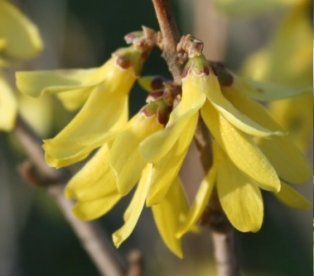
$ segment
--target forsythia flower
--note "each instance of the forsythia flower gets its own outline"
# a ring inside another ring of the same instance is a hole
[[[192,229],[203,212],[215,185],[223,209],[233,226],[241,231],[259,231],[263,220],[263,204],[260,188],[275,193],[282,201],[296,208],[308,208],[308,202],[285,183],[302,183],[311,175],[311,171],[305,159],[277,123],[272,119],[263,106],[250,99],[261,93],[266,100],[270,91],[257,91],[250,85],[234,76],[219,63],[209,63],[201,53],[202,43],[188,36],[183,39],[182,49],[188,53],[189,59],[182,73],[182,91],[174,84],[166,82],[152,86],[158,89],[149,94],[146,105],[126,124],[126,105],[127,95],[139,71],[134,69],[142,66],[143,58],[142,48],[138,48],[136,44],[130,48],[118,51],[116,55],[101,68],[89,71],[86,78],[68,75],[65,71],[30,73],[17,73],[19,90],[35,95],[73,90],[78,94],[89,93],[88,99],[82,109],[70,124],[53,139],[45,141],[46,158],[49,164],[58,167],[76,162],[86,157],[93,148],[101,147],[91,159],[68,183],[65,192],[67,198],[77,200],[72,212],[80,219],[91,220],[107,213],[122,197],[126,195],[136,186],[134,195],[123,216],[124,225],[113,234],[113,241],[117,247],[132,233],[144,206],[151,207],[156,224],[165,243],[177,256],[182,257],[181,236]],[[208,172],[200,187],[190,211],[178,174],[196,129],[201,115],[213,138],[213,166]],[[138,44],[144,46],[147,37]]]
[[[65,166],[79,161],[83,159],[94,149],[100,146],[110,139],[114,132],[122,127],[127,122],[128,106],[128,95],[132,86],[141,70],[143,63],[151,49],[151,45],[142,45],[141,40],[142,32],[129,34],[126,39],[134,44],[127,48],[123,48],[118,50],[113,54],[112,58],[99,68],[83,70],[63,70],[31,72],[20,72],[16,73],[17,85],[20,91],[26,94],[34,97],[38,97],[44,94],[49,94],[60,93],[60,97],[69,108],[76,108],[81,105],[86,101],[82,108],[70,123],[53,139],[44,140],[44,147],[46,154],[47,163],[52,166],[59,167]]]
[[[7,65],[10,59],[19,59],[31,57],[39,53],[42,49],[42,42],[38,31],[35,25],[12,4],[5,0],[0,0],[0,67]],[[12,90],[2,74],[0,72],[0,130],[9,131],[14,127],[17,110],[17,104]]]
[[[218,181],[215,176],[215,165],[209,172],[195,199],[195,205],[185,223],[185,227],[178,232],[179,237],[192,226],[202,213],[211,193],[213,185],[217,181],[219,197],[224,211],[234,227],[241,231],[257,231],[261,227],[263,215],[262,201],[258,187],[277,194],[284,185],[284,192],[280,194],[282,199],[286,202],[294,202],[294,193],[286,184],[281,184],[281,180],[290,183],[303,183],[311,174],[311,170],[302,154],[284,134],[278,124],[275,123],[263,107],[249,98],[250,90],[240,91],[245,87],[238,78],[233,82],[223,84],[226,79],[227,72],[216,66],[216,71],[221,77],[221,84],[203,55],[199,54],[192,57],[186,65],[182,83],[182,98],[180,102],[170,115],[169,122],[164,129],[146,138],[140,145],[140,152],[147,161],[155,164],[166,154],[171,151],[182,138],[189,133],[194,133],[200,110],[201,115],[212,135],[221,149],[225,153],[219,155],[223,156]],[[302,208],[309,205],[306,200],[301,197],[298,207]],[[180,151],[183,157],[192,138],[192,136]],[[253,201],[246,200],[243,205],[243,198],[246,193]],[[165,190],[170,187],[163,184]]]
[[[275,30],[268,45],[250,55],[240,71],[242,76],[258,81],[258,83],[251,82],[258,88],[274,90],[280,93],[273,93],[273,100],[278,100],[269,103],[269,110],[282,127],[287,130],[299,147],[305,151],[308,147],[312,138],[313,114],[313,94],[312,81],[313,75],[312,64],[313,58],[312,9],[313,1],[307,0],[279,0],[261,1],[239,0],[216,0],[216,4],[220,11],[229,16],[242,17],[248,17],[268,11],[275,10],[281,8],[285,13],[278,26]],[[298,96],[290,98],[295,94],[299,94]]]
[[[310,205],[305,199],[281,180],[300,183],[306,180],[311,173],[310,169],[302,155],[288,138],[284,137],[280,128],[271,118],[263,107],[249,99],[241,89],[246,87],[240,80],[230,81],[233,77],[216,64],[215,69],[221,78],[221,84],[211,67],[201,54],[191,58],[186,67],[183,79],[181,100],[171,113],[165,128],[148,126],[156,124],[156,119],[137,115],[130,121],[126,129],[100,150],[95,156],[70,182],[66,189],[67,197],[76,199],[77,203],[73,211],[80,219],[93,219],[106,213],[126,194],[133,188],[136,182],[140,179],[134,196],[124,215],[125,225],[113,234],[113,239],[117,247],[129,236],[137,221],[144,204],[152,209],[157,226],[167,246],[179,256],[183,256],[179,238],[193,227],[201,215],[208,201],[215,183],[222,206],[231,223],[240,231],[259,231],[263,220],[263,204],[260,188],[274,192],[279,199],[295,208],[306,208]],[[186,154],[194,133],[199,115],[199,111],[216,141],[214,145],[214,164],[201,185],[189,214],[187,216],[187,205],[177,175]],[[146,107],[141,112],[147,115],[150,108]],[[167,110],[162,105],[158,105],[158,110]],[[106,182],[106,188],[102,186]],[[259,137],[254,140],[253,136]]]
[[[124,225],[113,234],[113,239],[116,246],[118,246],[130,235],[134,228],[146,201],[150,194],[154,192],[154,186],[160,184],[160,178],[153,177],[155,173],[152,164],[147,164],[140,155],[138,148],[141,141],[153,133],[163,128],[167,115],[169,109],[161,98],[147,105],[136,115],[131,119],[124,130],[115,136],[114,141],[108,143],[101,147],[92,159],[71,179],[66,188],[66,197],[78,200],[73,210],[74,214],[79,218],[85,220],[93,219],[105,214],[126,194],[133,188],[135,184],[139,181],[133,198],[124,214]],[[182,257],[181,242],[174,236],[180,224],[180,219],[187,215],[188,209],[188,205],[179,179],[176,176],[171,182],[170,188],[162,198],[158,204],[151,206],[155,221],[161,235],[165,243],[176,255]],[[168,174],[163,169],[162,173]]]
[[[213,165],[206,177],[202,182],[193,204],[190,212],[183,224],[181,224],[177,232],[178,239],[184,234],[195,224],[202,214],[208,202],[214,187],[217,187],[218,197],[223,209],[231,223],[234,227],[243,232],[251,231],[255,232],[260,229],[263,219],[263,201],[260,189],[260,184],[255,181],[235,165],[217,143],[213,141],[213,154],[214,158]],[[303,209],[309,208],[310,203],[293,189],[283,182],[281,182],[280,192],[274,194],[277,198],[292,208]]]
[[[33,56],[39,53],[42,49],[43,45],[37,27],[27,18],[12,4],[6,0],[0,0],[0,64],[5,62],[5,59],[19,59],[28,58]]]

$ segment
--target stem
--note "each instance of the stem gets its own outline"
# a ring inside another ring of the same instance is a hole
[[[208,204],[208,211],[203,218],[209,226],[211,230],[213,242],[215,250],[215,256],[218,274],[220,276],[234,276],[239,275],[234,251],[233,230],[221,207],[216,189],[215,188]],[[182,68],[176,61],[177,54],[176,49],[177,44],[180,38],[171,10],[168,0],[152,0],[153,2],[156,14],[162,34],[162,44],[163,56],[165,59],[176,83],[180,84],[181,82],[180,78]],[[195,140],[199,151],[203,169],[206,175],[212,164],[212,153],[209,133],[203,121],[200,118],[195,135]]]
[[[168,64],[169,70],[172,73],[174,80],[177,84],[181,84],[181,76],[182,66],[177,61],[177,53],[176,48],[178,43],[180,39],[180,35],[177,28],[172,12],[170,5],[168,0],[152,0],[162,36],[162,43],[161,47],[163,51],[162,55]]]
[[[70,201],[66,200],[63,194],[64,184],[69,178],[70,174],[67,169],[63,169],[57,170],[47,166],[44,157],[44,153],[41,144],[42,144],[41,140],[26,122],[18,115],[14,133],[15,135],[23,147],[35,166],[36,172],[34,173],[30,164],[24,163],[24,166],[21,166],[20,171],[21,175],[27,180],[31,180],[32,183],[45,188],[47,193],[52,196],[69,222],[81,242],[83,246],[98,269],[101,275],[118,276],[122,276],[126,274],[126,270],[121,258],[118,256],[117,252],[97,222],[91,222],[79,221],[72,215],[71,210],[74,204]]]

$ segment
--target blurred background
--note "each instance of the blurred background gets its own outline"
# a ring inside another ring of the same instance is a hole
[[[27,158],[12,136],[0,132],[0,276],[37,276],[100,275],[96,269],[53,200],[42,189],[29,186],[21,180],[17,170],[18,165]],[[143,25],[159,30],[151,1],[143,0],[118,0],[112,1],[88,0],[18,0],[13,2],[35,22],[41,31],[45,46],[41,55],[33,60],[18,64],[9,72],[13,83],[13,70],[37,70],[67,68],[85,68],[96,67],[105,62],[116,49],[125,46],[124,35],[139,28]],[[262,229],[257,233],[236,233],[236,250],[242,275],[306,276],[312,274],[312,210],[304,211],[293,210],[283,205],[268,193],[264,193],[265,207],[265,217]],[[214,4],[209,0],[171,0],[177,23],[181,34],[192,33],[205,42],[205,54],[211,60],[223,60],[232,71],[237,71],[245,59],[258,48],[267,45],[277,25],[285,11],[280,8],[257,14],[253,17],[241,16],[230,18],[216,10]],[[212,247],[208,230],[204,228],[202,234],[188,234],[183,240],[185,257],[182,261],[170,253],[160,239],[149,210],[145,210],[133,233],[118,250],[124,258],[133,249],[139,249],[144,256],[145,268],[144,275],[183,275],[190,276],[215,275]],[[75,114],[65,111],[56,98],[48,96],[36,103],[31,99],[18,95],[23,115],[43,138],[53,137]],[[202,172],[198,165],[197,154],[193,145],[181,172],[189,198],[193,198],[202,177]],[[122,215],[131,197],[127,196],[110,213],[99,219],[108,236],[122,225]],[[170,75],[158,49],[154,49],[150,58],[146,64],[142,75],[161,74],[169,77]],[[136,84],[131,94],[130,108],[131,116],[144,105],[146,93]],[[311,181],[297,188],[308,200],[312,201],[312,185]],[[312,142],[307,149],[307,157],[312,160]],[[71,167],[74,173],[83,163]]]

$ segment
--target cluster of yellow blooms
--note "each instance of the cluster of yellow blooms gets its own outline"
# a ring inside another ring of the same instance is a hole
[[[72,211],[79,219],[88,220],[95,219],[105,214],[124,196],[136,189],[132,199],[123,216],[124,225],[113,234],[114,243],[117,247],[131,234],[145,205],[151,208],[158,229],[166,245],[178,256],[182,257],[181,237],[195,226],[206,206],[215,187],[222,207],[231,224],[240,231],[259,231],[263,220],[263,201],[260,189],[271,192],[283,202],[294,208],[308,208],[310,204],[288,184],[304,183],[311,175],[311,169],[302,153],[287,134],[256,99],[270,100],[287,97],[283,90],[258,90],[251,84],[237,77],[221,64],[207,61],[201,50],[200,42],[192,38],[187,39],[184,49],[188,58],[182,74],[182,88],[168,82],[154,83],[154,78],[141,80],[150,92],[145,106],[132,118],[128,121],[128,95],[136,79],[140,76],[142,67],[156,41],[150,30],[145,28],[143,32],[130,33],[125,39],[131,46],[117,50],[105,64],[98,68],[89,69],[28,72],[18,72],[16,76],[18,89],[29,96],[37,97],[47,94],[57,94],[67,108],[80,110],[70,123],[55,137],[44,141],[46,161],[51,166],[58,168],[72,164],[84,159],[95,149],[99,148],[97,152],[69,182],[65,190],[66,197],[77,201]],[[204,121],[212,137],[213,164],[200,185],[192,206],[188,205],[178,174],[191,143],[200,117]],[[289,96],[299,93],[295,90]]]
[[[190,39],[189,58],[182,74],[182,91],[179,103],[175,104],[177,97],[167,82],[152,90],[148,98],[147,104],[131,119],[127,122],[127,109],[128,94],[140,71],[154,43],[145,33],[131,33],[126,40],[133,44],[129,47],[117,50],[109,61],[99,68],[86,70],[67,70],[32,72],[20,72],[16,73],[18,89],[22,92],[35,97],[50,93],[60,93],[63,97],[64,102],[83,106],[73,120],[53,139],[44,140],[44,147],[48,164],[55,167],[66,166],[84,159],[96,148],[100,147],[97,153],[69,182],[65,191],[66,197],[77,201],[73,211],[78,218],[85,220],[95,219],[109,211],[117,202],[137,185],[133,198],[124,215],[124,225],[113,234],[114,243],[118,246],[130,235],[136,224],[144,205],[151,207],[159,232],[170,249],[178,256],[182,256],[180,237],[192,228],[200,217],[206,206],[214,186],[216,186],[222,207],[233,226],[240,231],[258,231],[262,225],[263,215],[263,202],[260,189],[272,192],[280,199],[292,207],[305,208],[309,206],[308,202],[286,183],[303,183],[311,174],[311,170],[302,154],[282,129],[271,117],[262,105],[252,100],[256,94],[263,94],[264,98],[271,97],[271,91],[258,91],[232,74],[220,64],[209,63],[195,44],[196,40]],[[200,186],[193,204],[189,209],[178,174],[191,142],[200,116],[208,127],[213,139],[213,164]]]

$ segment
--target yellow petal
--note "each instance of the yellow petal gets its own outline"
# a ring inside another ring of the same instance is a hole
[[[258,182],[262,188],[273,192],[278,192],[280,189],[280,181],[275,170],[262,152],[255,144],[252,138],[248,135],[240,131],[229,123],[222,115],[217,112],[211,104],[207,102],[201,110],[204,121],[212,134],[219,144],[224,150],[235,165],[241,170]]]
[[[263,220],[263,200],[258,186],[244,173],[234,166],[225,156],[221,164],[218,169],[217,178],[217,189],[220,202],[225,213],[232,225],[241,232],[249,232],[247,231],[257,232],[261,227]]]
[[[139,143],[145,138],[151,134],[163,128],[163,125],[158,122],[156,115],[148,117],[141,113],[137,113],[128,124],[129,127],[117,136],[110,151],[110,165],[114,172],[118,189],[121,195],[126,195],[132,189],[139,179],[142,171],[145,166],[146,162],[141,156],[138,150]]]
[[[252,100],[246,96],[240,94],[231,89],[231,91],[227,87],[224,91],[224,95],[232,105],[245,115],[253,120],[260,125],[274,132],[278,132],[285,133],[282,129],[274,120],[270,115],[266,109],[260,104]]]
[[[14,6],[8,1],[0,1],[0,38],[5,39],[5,46],[3,50],[2,50],[6,56],[14,58],[24,58],[31,57],[39,53],[43,49],[43,44],[38,30],[36,26]]]
[[[147,194],[149,189],[150,181],[149,181],[151,169],[152,168],[151,164],[148,164],[143,171],[143,174],[130,204],[132,207],[127,209],[128,215],[124,216],[125,222],[123,226],[115,232],[112,235],[115,246],[119,247],[124,240],[127,239],[133,230],[138,220],[144,205]]]
[[[282,137],[271,140],[265,139],[258,139],[257,144],[271,163],[277,172],[278,176],[283,180],[296,184],[304,183],[306,180],[310,178],[312,174],[312,170],[310,166],[302,152],[300,151],[289,137]]]
[[[190,119],[185,129],[186,132],[182,135],[179,138],[173,146],[165,156],[158,162],[154,164],[151,177],[151,186],[147,200],[147,206],[152,206],[152,205],[160,203],[166,194],[170,186],[178,174],[185,157],[194,134],[194,133],[198,118],[198,114],[194,114]]]
[[[117,191],[114,193],[109,194],[104,197],[98,198],[93,200],[87,201],[81,200],[83,201],[78,201],[75,205],[72,210],[73,213],[78,219],[83,220],[92,220],[98,218],[103,215],[110,211],[113,206],[118,202],[121,197],[119,193]]]
[[[76,156],[72,158],[56,159],[49,155],[50,154],[45,153],[45,158],[46,162],[49,166],[57,168],[57,169],[63,167],[68,166],[72,164],[80,161],[88,157],[89,153],[88,151],[88,153],[78,154],[74,155]],[[70,144],[62,144],[62,146],[59,145],[59,147],[64,149],[66,151],[70,145],[71,146],[72,146],[71,142]],[[45,145],[43,145],[44,150],[45,149]],[[45,140],[44,141],[45,143]]]
[[[313,44],[312,21],[308,14],[308,13],[311,8],[311,1],[301,1],[299,7],[291,10],[284,18],[274,34],[274,37],[269,47],[270,59],[271,66],[267,78],[268,81],[283,83],[292,87],[303,87],[312,86],[313,70],[312,72]]]
[[[282,182],[281,184],[281,188],[280,192],[274,194],[279,200],[290,207],[298,209],[308,209],[311,207],[311,203],[295,190],[286,184]]]
[[[271,101],[285,98],[292,97],[306,93],[312,92],[312,87],[302,88],[292,88],[285,85],[280,84],[276,83],[266,82],[251,80],[247,80],[247,84],[235,84],[238,90],[252,98],[259,101]]]
[[[189,231],[192,231],[195,226],[196,222],[199,220],[203,213],[207,204],[208,204],[212,191],[216,181],[217,169],[219,165],[220,159],[219,149],[217,144],[214,140],[212,144],[213,156],[213,162],[212,166],[208,171],[205,177],[201,183],[199,187],[192,206],[191,205],[190,211],[188,215],[183,222],[179,228],[176,235],[179,238]]]
[[[76,199],[82,201],[88,201],[109,195],[117,193],[116,183],[115,182],[113,173],[109,166],[109,152],[107,144],[100,148],[96,154],[85,164],[83,168],[78,171],[72,178],[67,185],[65,191],[65,196],[70,199]]]
[[[71,111],[76,110],[82,106],[86,101],[89,96],[94,89],[95,89],[94,86],[90,86],[92,87],[74,89],[70,91],[59,93],[56,94],[57,98],[60,100],[64,107],[66,109]]]
[[[304,93],[301,95],[291,98],[278,101],[271,102],[269,106],[270,111],[276,120],[283,128],[289,132],[289,134],[298,147],[305,152],[308,148],[312,140],[313,132],[313,94],[312,90],[308,93]]]
[[[181,245],[181,240],[175,237],[175,235],[180,223],[180,217],[183,216],[185,217],[188,211],[188,206],[186,198],[183,190],[182,189],[182,184],[178,177],[171,185],[166,195],[162,201],[157,205],[153,205],[152,208],[153,216],[159,232],[164,242],[173,253],[182,259],[183,255]]]
[[[17,104],[13,92],[11,88],[2,75],[0,75],[0,130],[9,131],[13,129],[15,124],[17,111]]]
[[[279,131],[275,130],[270,130],[264,127],[242,112],[235,107],[232,103],[227,100],[221,92],[219,83],[216,77],[211,74],[202,80],[205,82],[202,85],[209,87],[206,91],[206,95],[208,99],[215,108],[232,124],[239,129],[248,134],[256,136],[267,137],[277,135],[283,135],[283,133]],[[233,93],[241,93],[241,91],[233,91]]]
[[[109,155],[108,146],[104,145],[93,157],[68,183],[65,190],[65,196],[68,198],[76,199],[77,203],[72,210],[76,217],[83,220],[89,220],[97,218],[105,214],[121,199],[121,195],[117,192],[113,174],[109,166]]]
[[[35,99],[24,95],[20,93],[17,95],[18,99],[18,103],[19,111],[21,115],[25,120],[41,137],[46,136],[51,133],[52,126],[54,119],[56,115],[54,108],[54,102],[50,100],[47,96],[39,99]]]
[[[125,71],[117,66],[116,65],[116,57],[111,57],[108,61],[98,68],[82,69],[51,70],[41,71],[28,71],[16,72],[16,82],[17,86],[22,93],[34,97],[38,97],[49,94],[66,93],[70,94],[72,99],[75,100],[75,95],[68,93],[73,90],[81,96],[90,91],[97,85],[101,83],[105,80],[113,80],[117,77],[121,77]]]
[[[62,102],[67,109],[72,110],[76,109],[84,104],[91,93],[96,90],[100,93],[106,94],[121,90],[121,92],[127,94],[135,79],[134,73],[132,68],[125,70],[116,65],[116,61],[117,57],[113,57],[104,64],[98,68],[86,69],[53,70],[51,71],[25,72],[17,72],[16,75],[18,89],[25,94],[34,97],[39,97],[48,94],[57,94],[57,96]],[[126,83],[122,82],[121,79],[124,79]],[[107,91],[111,89],[113,91]]]
[[[171,149],[177,141],[182,134],[186,132],[194,132],[196,127],[192,126],[188,127],[189,121],[194,119],[197,114],[197,118],[199,114],[194,111],[190,111],[183,116],[179,118],[176,122],[171,125],[167,126],[162,130],[148,137],[140,143],[139,151],[142,157],[149,162],[155,163],[160,161]]]
[[[220,12],[232,17],[250,17],[254,16],[255,17],[260,14],[271,11],[279,7],[291,6],[292,7],[300,2],[300,0],[266,0],[262,1],[240,0],[215,0],[214,2]]]
[[[193,71],[187,75],[182,81],[182,97],[180,102],[176,108],[172,112],[169,119],[169,126],[179,118],[191,111],[198,112],[203,105],[206,99],[206,92],[208,87],[202,85],[202,81],[205,76],[195,74]]]
[[[103,81],[104,77],[100,79],[92,81],[88,81],[91,76],[97,71],[97,68],[93,68],[91,69],[74,69],[64,70],[34,71],[16,72],[16,84],[18,88],[22,93],[32,97],[39,97],[43,95],[60,93],[68,91],[74,90],[79,94],[76,96],[81,97],[79,89],[83,90],[90,89],[90,91],[97,85]]]
[[[311,176],[311,169],[301,151],[297,149],[297,148],[289,137],[278,137],[271,139],[257,138],[256,140],[258,145],[275,169],[280,178],[293,183],[302,183]],[[225,91],[225,95],[233,105],[244,113],[255,120],[255,121],[269,129],[274,130],[276,129],[280,131],[281,127],[273,120],[265,109],[259,104],[242,95],[236,94],[231,91]]]
[[[290,88],[298,90],[303,88],[312,86],[312,80],[313,76],[312,69],[313,41],[311,17],[308,14],[311,3],[310,1],[298,1],[300,6],[290,10],[280,23],[271,40],[267,48],[260,50],[249,57],[241,70],[243,75],[258,81],[265,81],[282,85]]]
[[[79,140],[69,140],[71,139],[56,141],[52,139],[43,140],[44,144],[43,147],[45,151],[45,157],[46,161],[49,166],[58,168],[71,165],[84,159],[91,153],[91,151],[110,141],[115,137],[116,137],[119,131],[111,131],[113,132],[100,133],[95,134]]]
[[[46,152],[55,162],[49,164],[49,165],[58,167],[63,165],[59,161],[69,160],[73,163],[82,160],[82,157],[112,138],[115,134],[115,130],[122,127],[121,118],[125,119],[125,109],[127,105],[127,96],[119,94],[109,93],[104,93],[104,91],[96,91],[92,93],[85,105],[69,124],[53,139],[45,140],[44,148]]]
[[[202,78],[199,76],[194,76],[193,74],[189,74],[182,82],[182,99],[178,105],[171,113],[166,128],[145,139],[140,145],[140,152],[143,158],[149,162],[156,163],[172,148],[174,144],[183,132],[191,131],[194,133],[195,128],[193,129],[187,126],[191,118],[195,116],[206,100],[205,94],[202,87],[198,87],[198,78]]]
[[[202,182],[201,183],[199,187],[192,206],[188,215],[184,221],[179,227],[176,235],[179,239],[181,237],[191,229],[199,219],[201,216],[208,202],[214,186],[216,179],[217,169],[217,165],[218,165],[216,160],[215,159],[212,168],[208,171],[208,172],[206,176]],[[215,158],[215,154],[214,157]]]

